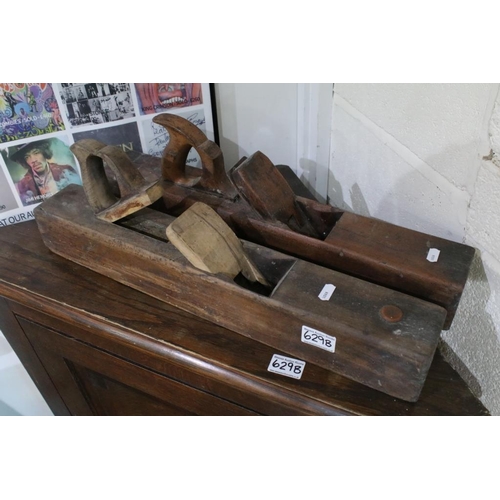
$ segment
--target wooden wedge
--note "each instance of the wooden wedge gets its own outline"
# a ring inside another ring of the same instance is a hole
[[[234,233],[218,214],[206,204],[196,203],[167,227],[166,234],[169,240],[189,261],[195,267],[213,274],[222,273],[233,279],[241,272],[243,276],[252,282],[256,281],[265,286],[271,286],[245,252],[241,243]]]

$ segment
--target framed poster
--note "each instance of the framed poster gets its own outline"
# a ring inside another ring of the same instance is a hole
[[[80,139],[93,138],[107,144],[119,146],[125,151],[137,151],[160,157],[169,140],[168,131],[151,121],[155,115],[166,112],[183,116],[201,129],[209,139],[218,142],[217,125],[212,85],[207,83],[0,83],[0,227],[34,219],[33,209],[45,199],[72,183],[81,184],[80,167],[69,146]],[[199,157],[193,149],[186,162],[193,166],[201,166]]]

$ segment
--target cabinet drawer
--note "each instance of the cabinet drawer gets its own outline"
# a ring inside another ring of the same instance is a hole
[[[28,322],[62,335],[66,340],[73,340],[141,368],[179,382],[185,385],[261,415],[340,415],[353,414],[325,401],[325,396],[331,384],[330,379],[331,374],[311,365],[304,379],[299,381],[271,373],[267,369],[270,360],[275,351],[269,347],[220,328],[196,318],[188,318],[183,314],[153,315],[151,310],[140,311],[141,323],[128,324],[125,328],[118,322],[111,323],[79,310],[77,315],[72,309],[42,312],[10,301],[10,307],[20,325]],[[314,395],[308,394],[309,388],[314,388]],[[328,387],[320,381],[325,376]],[[140,315],[133,311],[133,318]]]
[[[18,317],[18,321],[40,358],[53,382],[71,413],[75,415],[257,415],[253,411],[134,364],[25,319]]]

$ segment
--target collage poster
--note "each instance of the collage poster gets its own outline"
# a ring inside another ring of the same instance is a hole
[[[78,140],[92,138],[104,143],[121,147],[125,151],[136,151],[160,157],[169,140],[168,131],[151,121],[156,114],[167,112],[182,116],[200,128],[210,140],[214,140],[214,118],[209,83],[0,83],[0,228],[34,218],[33,209],[44,200],[70,184],[81,184],[80,167],[69,147]],[[201,166],[198,154],[192,149],[186,162],[192,166]]]

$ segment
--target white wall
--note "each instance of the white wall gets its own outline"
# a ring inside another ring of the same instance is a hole
[[[298,84],[242,84],[222,83],[215,85],[217,109],[221,147],[227,167],[231,167],[243,156],[249,156],[258,150],[262,151],[276,164],[284,164],[291,165],[295,163],[297,134],[297,110]]]
[[[497,97],[499,84],[336,84],[332,123],[332,152],[328,193],[332,204],[407,227],[471,245],[479,250],[451,331],[443,332],[444,348],[448,358],[489,410],[496,415],[500,414],[500,170],[500,102]],[[499,156],[488,160],[492,146]]]
[[[309,189],[322,201],[326,201],[330,144],[331,108],[332,84],[302,84],[290,83],[268,84],[221,83],[215,84],[220,143],[227,169],[231,168],[242,156],[249,156],[259,150],[269,157],[274,164],[284,164],[290,166]]]

